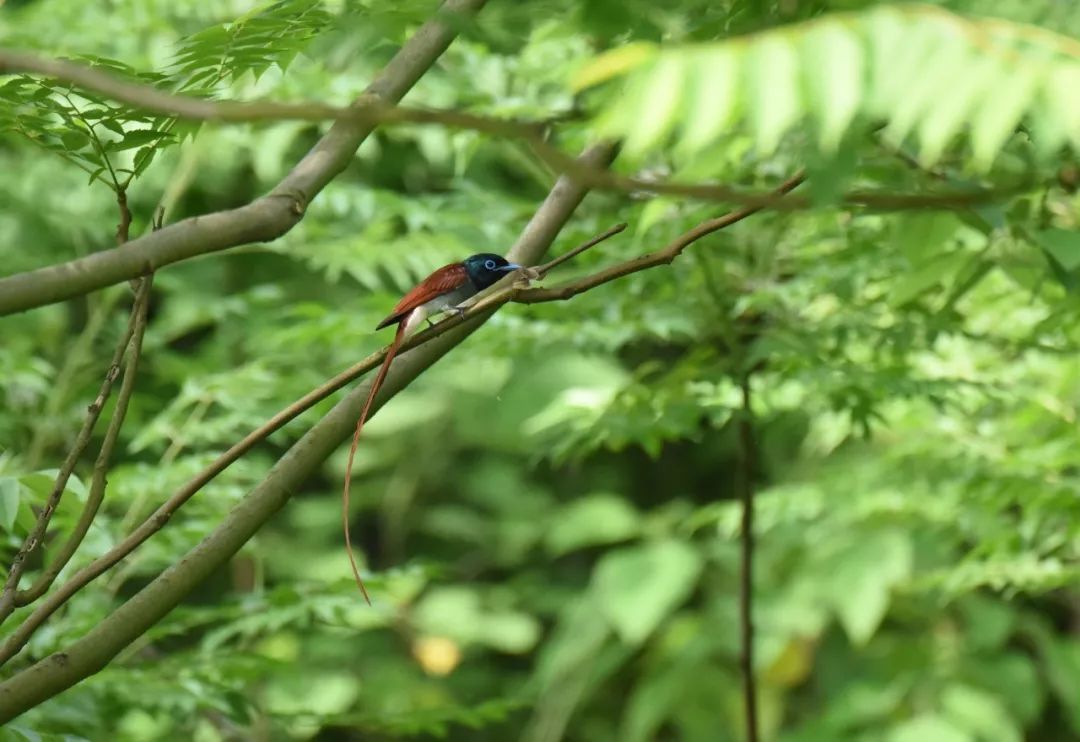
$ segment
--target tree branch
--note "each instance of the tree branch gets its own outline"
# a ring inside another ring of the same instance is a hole
[[[676,238],[664,248],[620,263],[580,279],[556,287],[527,289],[517,292],[513,300],[520,303],[538,303],[568,299],[578,294],[621,277],[662,264],[670,264],[691,244],[705,236],[742,220],[762,210],[763,206],[741,208],[716,218],[705,221]],[[805,174],[800,172],[781,184],[774,192],[776,198],[783,197],[805,180]]]
[[[137,108],[193,120],[216,122],[241,122],[295,120],[334,120],[373,127],[382,124],[433,124],[526,140],[540,159],[556,173],[573,176],[579,183],[590,188],[628,192],[646,192],[704,200],[734,203],[750,207],[773,207],[788,210],[807,209],[814,205],[808,197],[777,200],[775,194],[749,192],[723,184],[655,182],[586,166],[544,139],[547,123],[487,117],[454,110],[404,107],[387,103],[389,96],[362,96],[348,108],[313,102],[300,103],[217,101],[166,92],[147,84],[133,83],[78,63],[41,57],[31,53],[0,49],[0,72],[35,72],[90,89]],[[1015,195],[1031,189],[1036,184],[1027,181],[998,189],[971,189],[929,193],[893,193],[868,190],[853,190],[841,198],[842,204],[881,210],[934,209],[962,209]]]
[[[757,466],[757,449],[753,424],[750,372],[746,369],[740,382],[742,405],[737,422],[740,454],[741,547],[739,609],[741,654],[740,663],[743,680],[744,717],[747,742],[756,742],[760,739],[758,717],[756,680],[754,674],[754,628],[752,612],[753,599],[754,513],[754,478]]]
[[[53,76],[90,88],[136,107],[182,117],[209,121],[310,120],[336,119],[333,129],[269,195],[240,208],[189,219],[121,247],[64,263],[0,279],[0,316],[80,295],[192,257],[250,243],[271,241],[288,232],[302,217],[308,203],[347,164],[357,146],[379,124],[405,123],[436,124],[525,140],[541,160],[557,173],[571,176],[584,187],[627,192],[643,192],[741,204],[757,208],[805,209],[814,206],[809,197],[778,199],[775,194],[747,192],[727,185],[658,182],[622,175],[582,164],[544,139],[544,124],[479,116],[458,111],[411,108],[395,105],[415,80],[414,59],[403,51],[353,105],[342,108],[316,103],[302,103],[214,101],[167,93],[151,86],[127,82],[90,67],[9,50],[0,50],[0,72],[30,71]],[[1033,181],[992,189],[979,188],[928,193],[892,193],[867,190],[852,191],[839,200],[844,205],[880,210],[931,209],[960,209],[1008,198],[1033,188]],[[478,8],[486,0],[448,0],[445,8],[464,12]]]
[[[254,242],[270,241],[286,233],[301,219],[309,202],[350,163],[357,148],[375,127],[375,123],[343,119],[336,122],[326,134],[269,194],[239,208],[187,219],[115,248],[60,264],[0,279],[0,316],[68,299],[115,283],[145,275],[167,265],[196,256]],[[446,0],[436,18],[424,24],[392,59],[359,99],[366,102],[377,101],[398,102],[446,48],[457,33],[444,19],[447,14],[474,14],[487,0]]]
[[[73,531],[53,561],[30,587],[16,594],[15,603],[19,606],[29,605],[43,595],[53,583],[61,571],[69,562],[84,539],[102,503],[106,488],[109,463],[132,396],[147,323],[152,275],[140,280],[132,312],[135,327],[124,369],[124,374],[116,405],[94,466],[91,484],[86,503]]]
[[[0,725],[103,668],[114,656],[175,607],[205,577],[229,559],[280,508],[311,473],[318,467],[349,434],[369,388],[365,384],[352,391],[290,448],[255,489],[247,495],[201,543],[65,651],[51,655],[0,684]],[[585,195],[586,190],[568,178],[561,178],[528,224],[507,257],[522,264],[534,263],[544,253]],[[485,310],[458,324],[418,348],[398,357],[373,405],[378,408],[482,324],[493,310]],[[604,144],[592,148],[582,157],[595,166],[604,166],[614,155],[614,147]],[[42,608],[67,588],[67,584],[38,607]],[[13,633],[8,642],[18,641]]]
[[[140,294],[136,299],[127,329],[117,345],[97,396],[87,409],[86,418],[68,454],[60,468],[44,507],[38,515],[34,528],[27,536],[13,560],[0,597],[0,624],[11,614],[16,606],[25,605],[18,597],[18,584],[24,571],[27,557],[43,541],[49,523],[61,499],[78,460],[88,445],[94,429],[120,370],[120,364],[133,336],[138,332],[140,308],[146,301],[146,295]]]
[[[32,612],[0,646],[0,666],[16,654],[49,617],[80,590],[119,563],[164,526],[179,509],[200,490],[259,443],[304,412],[372,369],[380,367],[388,348],[383,348],[325,382],[279,412],[258,428],[251,432],[189,480],[128,536],[75,574]],[[474,304],[463,315],[456,315],[403,340],[401,353],[424,344],[483,314],[487,314],[511,299],[517,290],[514,286],[505,286],[482,304]],[[529,270],[538,279],[558,265],[625,229],[626,224],[620,224],[546,264]],[[50,569],[26,592],[30,599],[16,604],[23,605],[38,598],[55,578],[58,569]],[[96,496],[96,477],[88,503],[101,500]],[[81,519],[76,531],[80,542],[83,534]]]
[[[205,485],[259,442],[300,414],[362,374],[380,365],[387,352],[384,348],[326,382],[280,412],[232,447],[176,492],[149,518],[119,544],[76,574],[32,613],[0,647],[0,665],[15,655],[50,615],[79,590],[119,562],[164,525],[181,506]],[[690,230],[663,250],[651,254],[654,258],[671,252],[678,246],[669,259],[652,259],[648,263],[633,259],[548,293],[546,289],[527,289],[515,281],[501,282],[476,297],[463,315],[456,315],[404,340],[401,352],[428,344],[464,325],[483,321],[498,308],[509,301],[532,303],[563,300],[583,291],[639,270],[671,262],[677,254],[694,241],[716,230],[745,218],[757,210],[741,209],[727,215],[705,222]],[[539,278],[562,263],[623,230],[626,225],[620,224],[542,266],[525,269],[531,279]],[[777,189],[777,193],[785,193],[800,183],[801,173],[788,180]]]

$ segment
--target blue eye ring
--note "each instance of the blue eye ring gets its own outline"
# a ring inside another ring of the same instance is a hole
[[[488,270],[495,270],[496,264],[494,260],[489,259],[484,262],[484,268]]]

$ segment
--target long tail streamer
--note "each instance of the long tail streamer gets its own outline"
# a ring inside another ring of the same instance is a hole
[[[404,336],[407,316],[398,323],[398,329],[372,385],[356,425],[348,457],[343,489],[342,506],[342,521],[346,548],[355,581],[367,603],[371,606],[371,600],[362,580],[352,547],[349,527],[350,495],[350,485],[354,458],[363,426],[367,419],[374,399],[382,385],[386,375]]]

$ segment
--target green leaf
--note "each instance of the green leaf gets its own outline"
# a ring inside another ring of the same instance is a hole
[[[787,37],[776,35],[767,35],[752,47],[748,60],[748,76],[750,115],[758,150],[764,156],[770,155],[776,150],[783,135],[801,114],[801,102],[798,83],[798,56],[794,47]]]
[[[922,714],[893,728],[884,739],[888,742],[977,742],[975,737],[967,733],[941,716],[930,714]]]
[[[649,201],[640,212],[635,231],[636,237],[641,237],[647,234],[651,229],[677,212],[678,208],[678,200],[664,197],[657,197]]]
[[[870,117],[886,119],[914,72],[914,63],[920,52],[896,8],[885,6],[869,13],[865,20],[864,35],[869,48],[870,68],[870,83],[866,101]]]
[[[634,63],[619,63],[619,49],[598,57],[596,79],[625,79],[630,95],[610,96],[595,119],[604,135],[632,137],[634,155],[664,144],[673,128],[670,107],[682,99],[682,123],[671,143],[682,160],[714,144],[729,127],[735,112],[746,119],[760,155],[771,156],[790,128],[808,114],[818,124],[817,148],[826,154],[837,150],[854,120],[881,121],[886,139],[899,147],[915,130],[920,143],[919,157],[924,166],[936,163],[960,132],[969,133],[971,157],[978,168],[988,169],[1022,119],[1046,140],[1035,143],[1045,157],[1068,138],[1080,149],[1080,111],[1071,92],[1078,86],[1073,40],[1040,28],[994,19],[971,19],[932,7],[874,8],[813,20],[712,43],[649,47],[646,66],[641,51],[629,50],[624,55]]]
[[[123,136],[125,132],[121,124],[117,120],[110,118],[103,118],[100,122],[102,126],[116,134]]]
[[[71,152],[75,152],[89,145],[89,137],[82,131],[70,130],[62,133],[60,137],[62,143],[67,150]]]
[[[911,576],[914,560],[914,549],[909,535],[901,531],[888,531],[863,539],[836,553],[829,563],[829,598],[845,631],[855,645],[865,645],[873,636],[887,612],[891,589]]]
[[[948,88],[922,118],[917,127],[919,142],[919,161],[925,167],[930,167],[937,163],[947,146],[959,133],[972,109],[996,82],[995,77],[1003,72],[996,58],[984,56],[975,58],[964,64],[958,65],[957,74],[951,79]]]
[[[661,58],[641,85],[641,89],[638,93],[644,110],[626,137],[625,148],[628,155],[637,157],[664,140],[675,124],[681,98],[684,75],[683,59],[678,55],[669,55]]]
[[[889,296],[889,304],[895,307],[901,307],[912,301],[931,289],[938,287],[950,281],[956,273],[968,263],[969,255],[963,251],[958,250],[932,257],[896,279],[891,285]]]
[[[486,614],[481,622],[476,640],[494,649],[511,654],[523,654],[533,649],[540,637],[541,631],[539,622],[531,616],[524,613],[506,611]]]
[[[1055,228],[1041,231],[1035,234],[1036,243],[1068,273],[1080,268],[1080,232]]]
[[[1070,141],[1074,149],[1080,149],[1080,96],[1064,94],[1064,91],[1080,89],[1080,63],[1066,62],[1055,66],[1046,73],[1040,93],[1040,115],[1036,117],[1035,128],[1038,134],[1034,141],[1043,157],[1050,156],[1062,143]]]
[[[1074,733],[1080,734],[1080,707],[1075,700],[1080,697],[1080,642],[1067,640],[1052,640],[1048,641],[1043,653],[1043,658],[1050,683],[1062,705]]]
[[[420,602],[413,614],[413,620],[418,627],[430,634],[452,638],[462,643],[476,643],[510,653],[521,653],[529,651],[540,638],[540,627],[536,619],[525,613],[513,611],[490,611],[483,608],[480,596],[475,590],[465,587],[444,587],[431,590]]]
[[[150,129],[135,129],[126,132],[121,140],[115,142],[111,142],[107,145],[107,149],[111,151],[121,151],[135,148],[154,143],[158,143],[171,135],[167,132],[157,131]]]
[[[941,695],[941,708],[944,716],[961,729],[971,733],[981,740],[992,740],[996,742],[1022,742],[1023,734],[1016,721],[1012,719],[999,696],[968,686],[955,684],[947,687]]]
[[[545,539],[548,552],[556,556],[584,547],[621,541],[636,535],[639,529],[640,517],[636,510],[621,497],[611,494],[594,494],[581,499],[564,507],[553,517],[553,524]]]
[[[20,497],[20,485],[17,479],[10,477],[0,478],[0,526],[4,531],[11,532],[19,511]]]
[[[863,49],[859,39],[847,28],[838,23],[826,21],[811,30],[806,36],[804,47],[804,61],[802,66],[809,90],[807,97],[811,109],[818,121],[820,147],[827,152],[835,151],[857,112],[865,86]]]
[[[605,555],[594,570],[591,590],[603,614],[623,641],[632,644],[639,644],[649,636],[666,616],[688,597],[694,587],[702,567],[702,560],[699,553],[683,542],[673,540],[657,542],[611,551]]]
[[[941,70],[959,70],[960,75],[965,74],[971,59],[970,52],[963,30],[954,23],[938,18],[932,18],[923,23],[908,27],[912,37],[906,40],[906,47],[901,52],[902,58],[888,61],[893,74],[903,78],[903,83],[898,86],[903,95],[893,101],[888,112],[889,123],[882,135],[896,147],[900,147],[919,119],[930,115],[930,111],[950,93],[951,76],[941,74]]]
[[[677,148],[685,154],[693,153],[705,147],[720,137],[731,124],[740,102],[739,73],[739,56],[735,51],[727,48],[713,49],[694,49],[688,51],[686,68],[691,77],[683,98],[684,104],[682,129]]]
[[[1043,65],[1034,61],[1020,60],[1011,65],[1009,72],[993,86],[993,95],[985,97],[982,105],[974,117],[972,127],[972,146],[976,166],[984,170],[989,170],[1003,144],[1011,136],[1034,97],[1045,71]]]
[[[595,58],[580,68],[574,75],[570,83],[572,89],[580,91],[625,74],[643,65],[655,57],[658,48],[653,44],[644,42],[636,42],[613,49]]]

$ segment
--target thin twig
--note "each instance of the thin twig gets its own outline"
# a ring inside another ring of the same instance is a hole
[[[0,646],[0,666],[16,654],[49,616],[80,590],[124,558],[166,524],[175,512],[204,486],[261,441],[315,404],[382,363],[387,351],[385,347],[337,375],[276,414],[267,422],[235,444],[185,484],[121,542],[80,570],[41,603]],[[407,338],[401,344],[400,354],[429,342],[463,324],[477,321],[510,301],[533,303],[564,300],[593,287],[649,267],[671,262],[677,254],[694,241],[758,212],[761,207],[746,207],[698,225],[661,251],[625,262],[557,289],[529,289],[526,282],[497,283],[490,294],[481,294],[460,315],[455,314],[437,324]],[[777,193],[786,193],[803,181],[800,173],[777,188]],[[613,228],[586,243],[587,249],[621,230]],[[550,270],[550,262],[540,268]],[[532,269],[537,275],[542,275],[540,269]],[[570,251],[580,255],[581,248]],[[669,254],[665,259],[654,257]]]
[[[593,247],[597,244],[610,238],[611,237],[624,231],[627,227],[627,223],[619,223],[568,252],[534,269],[539,274],[544,275],[563,263],[572,259],[581,253]]]
[[[130,226],[132,221],[132,215],[128,205],[127,194],[126,187],[122,186],[118,184],[116,191],[116,199],[120,214],[120,219],[118,223],[116,234],[116,240],[118,245],[122,245],[128,242]]]
[[[4,621],[14,608],[28,605],[44,594],[82,542],[103,498],[107,466],[130,400],[146,323],[151,276],[138,281],[126,332],[117,346],[98,397],[90,407],[88,417],[58,475],[50,500],[40,515],[34,531],[15,558],[0,600],[0,624]],[[125,364],[125,373],[115,409],[95,464],[93,479],[87,500],[75,529],[50,566],[25,590],[18,590],[18,583],[25,568],[26,556],[44,536],[46,528],[77,461],[88,444],[90,436],[119,372],[121,359],[133,341],[133,346]],[[116,184],[117,201],[120,215],[116,234],[118,245],[127,242],[132,215],[128,207],[125,190]],[[83,119],[96,140],[92,126]],[[102,147],[102,156],[107,158]]]
[[[0,725],[5,723],[106,667],[126,650],[145,643],[145,633],[184,600],[196,586],[221,567],[277,513],[284,508],[304,481],[318,470],[345,439],[368,389],[361,384],[303,432],[255,487],[223,517],[203,539],[85,633],[57,651],[0,680]],[[538,263],[588,192],[569,179],[562,178],[552,188],[507,253],[508,260],[526,265]],[[462,326],[409,355],[408,363],[397,365],[376,402],[377,408],[409,385],[483,324],[483,317],[472,325]],[[448,44],[449,28],[442,37],[431,30],[437,24],[427,23],[415,35],[439,51]],[[581,156],[595,162],[610,162],[614,157],[613,147],[605,143],[588,147]],[[456,10],[482,0],[446,0],[442,7]],[[410,60],[419,55],[411,38],[402,52]]]
[[[527,289],[519,292],[513,300],[520,303],[540,303],[568,299],[582,292],[624,276],[662,264],[669,264],[691,244],[705,236],[742,220],[760,211],[762,206],[744,207],[701,223],[678,237],[660,250],[625,261],[585,277],[556,287]],[[804,181],[805,175],[800,172],[787,180],[774,191],[778,197],[788,193]]]
[[[202,488],[256,445],[311,407],[382,363],[386,353],[385,348],[370,355],[311,391],[276,414],[268,421],[235,444],[186,483],[122,541],[74,574],[57,590],[45,598],[0,646],[0,666],[15,655],[36,631],[53,613],[76,593],[127,556],[165,525],[176,511]],[[457,326],[493,309],[492,298],[498,307],[510,300],[517,290],[516,285],[510,285],[484,303],[471,306],[461,315],[455,315],[406,339],[402,344],[402,352],[433,340]],[[595,245],[601,240],[595,237],[587,246]],[[616,233],[609,229],[604,238]],[[575,247],[576,254],[582,250]]]
[[[124,373],[115,408],[94,466],[88,497],[76,526],[52,562],[30,587],[16,593],[15,604],[19,606],[28,605],[42,596],[53,583],[61,571],[69,562],[84,539],[102,503],[106,487],[109,463],[133,393],[146,325],[152,276],[141,279],[134,301],[132,312],[134,331],[124,368]]]
[[[134,314],[124,334],[117,345],[97,396],[87,409],[87,415],[67,456],[61,466],[45,505],[38,515],[35,525],[16,554],[12,563],[0,597],[0,624],[10,615],[17,603],[16,592],[29,555],[42,541],[49,523],[64,492],[78,460],[88,445],[94,428],[111,391],[113,384],[118,376],[123,355],[137,327]]]
[[[747,742],[757,742],[759,738],[756,685],[754,670],[753,650],[754,630],[752,611],[753,600],[754,506],[754,478],[757,466],[757,453],[752,411],[750,373],[745,371],[740,383],[742,399],[742,407],[738,419],[740,455],[741,548],[739,607],[741,646],[740,666],[743,678],[743,695]]]
[[[42,468],[49,447],[55,443],[64,444],[65,440],[53,441],[59,432],[53,428],[56,422],[63,419],[62,411],[71,396],[79,393],[82,389],[75,389],[81,373],[90,371],[98,359],[93,356],[95,345],[106,328],[115,306],[125,294],[120,289],[104,292],[98,301],[88,301],[89,313],[81,331],[63,350],[63,359],[57,372],[53,375],[43,409],[36,415],[37,421],[23,458],[26,470],[31,471]]]
[[[396,105],[372,96],[365,96],[349,106],[341,107],[312,102],[300,103],[216,101],[165,92],[152,86],[124,81],[110,74],[79,63],[41,57],[31,53],[0,49],[0,73],[29,72],[43,74],[90,89],[133,107],[188,119],[215,122],[245,122],[295,120],[311,121],[334,120],[374,125],[403,124],[432,124],[524,140],[548,167],[590,188],[634,192],[639,191],[752,206],[802,210],[814,206],[809,197],[779,200],[775,194],[746,192],[723,184],[657,182],[626,176],[578,162],[545,139],[549,123],[487,117],[454,110],[417,108]],[[882,210],[967,207],[997,200],[1029,190],[1033,184],[1027,181],[997,189],[978,188],[934,193],[893,193],[863,190],[850,192],[841,199],[844,204]]]

